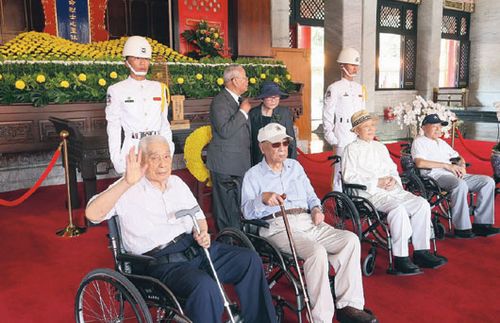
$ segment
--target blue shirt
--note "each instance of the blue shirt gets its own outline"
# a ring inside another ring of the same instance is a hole
[[[273,213],[281,211],[279,206],[267,206],[262,201],[262,192],[272,192],[280,194],[286,193],[285,209],[298,208],[312,209],[317,206],[321,206],[320,201],[316,195],[312,186],[302,166],[295,160],[291,159],[287,159],[283,162],[284,166],[281,172],[274,172],[269,166],[264,158],[261,162],[254,166],[249,170],[245,174],[242,187],[242,211],[245,219],[258,219]]]

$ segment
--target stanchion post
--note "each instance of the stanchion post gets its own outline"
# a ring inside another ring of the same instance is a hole
[[[65,179],[67,191],[68,210],[69,216],[69,223],[67,227],[56,232],[56,235],[63,237],[74,237],[84,233],[86,229],[78,227],[73,224],[71,196],[71,192],[69,180],[69,167],[68,160],[67,139],[68,135],[69,137],[69,133],[67,130],[63,130],[59,133],[63,143],[63,161],[64,165]]]
[[[452,127],[451,131],[452,129],[451,144],[452,148],[454,148],[455,142],[456,125],[456,121],[458,120],[453,120],[452,123]]]

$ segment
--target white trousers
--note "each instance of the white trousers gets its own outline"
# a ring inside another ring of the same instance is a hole
[[[387,219],[392,240],[393,255],[399,257],[405,257],[409,255],[408,248],[408,241],[411,236],[414,250],[430,250],[431,216],[430,206],[426,199],[407,193],[404,200],[396,198],[392,199],[383,199],[375,202],[374,205],[377,210],[387,213]]]
[[[357,236],[351,232],[334,228],[325,223],[315,226],[312,222],[310,214],[305,213],[298,215],[288,215],[290,226],[293,231],[293,238],[298,256],[304,259],[303,267],[307,289],[311,304],[314,323],[321,322],[332,322],[335,307],[329,284],[329,264],[333,266],[335,273],[335,290],[338,309],[349,306],[359,309],[364,309],[364,298],[360,262],[360,242]],[[283,219],[279,218],[270,221],[270,229],[262,229],[260,235],[271,240],[281,251],[290,252],[289,242],[286,232]]]
[[[332,185],[333,191],[343,192],[342,191],[342,175],[341,177],[342,162],[340,161],[334,165],[333,173],[332,178]],[[335,146],[335,155],[336,155],[342,158],[344,150],[344,147]]]

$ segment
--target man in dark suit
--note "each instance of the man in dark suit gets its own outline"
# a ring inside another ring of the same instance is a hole
[[[248,101],[242,99],[241,95],[247,91],[248,81],[245,71],[241,65],[229,65],[224,72],[224,82],[225,88],[213,99],[210,109],[210,118],[212,129],[212,140],[208,147],[207,156],[207,165],[211,172],[213,186],[212,191],[212,209],[219,230],[229,227],[240,228],[240,207],[241,185],[244,174],[251,167],[251,131],[248,113],[251,107]]]

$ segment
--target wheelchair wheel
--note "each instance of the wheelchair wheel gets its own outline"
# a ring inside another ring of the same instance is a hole
[[[356,234],[361,241],[362,236],[362,232],[359,218],[359,214],[353,202],[343,193],[334,191],[327,194],[321,201],[326,221],[330,223],[334,227],[343,230],[348,230]]]
[[[372,249],[363,262],[362,269],[363,274],[368,277],[372,275],[374,271],[375,267],[376,253],[371,251],[375,249]]]
[[[437,222],[434,226],[434,232],[435,238],[439,240],[443,240],[445,239],[446,229],[445,227],[441,222],[437,221]]]
[[[75,303],[75,316],[76,322],[128,322],[151,323],[153,322],[147,306],[142,296],[135,286],[123,275],[110,269],[96,269],[88,274],[84,277],[77,292]]]
[[[178,300],[169,288],[156,278],[148,276],[132,275],[127,275],[127,277],[142,295],[148,307],[150,315],[151,315],[153,322],[161,323],[172,322],[190,323],[192,322],[184,313]]]
[[[250,249],[256,251],[253,245],[247,236],[241,231],[237,229],[231,228],[225,228],[218,234],[215,240],[223,243],[231,245]]]

